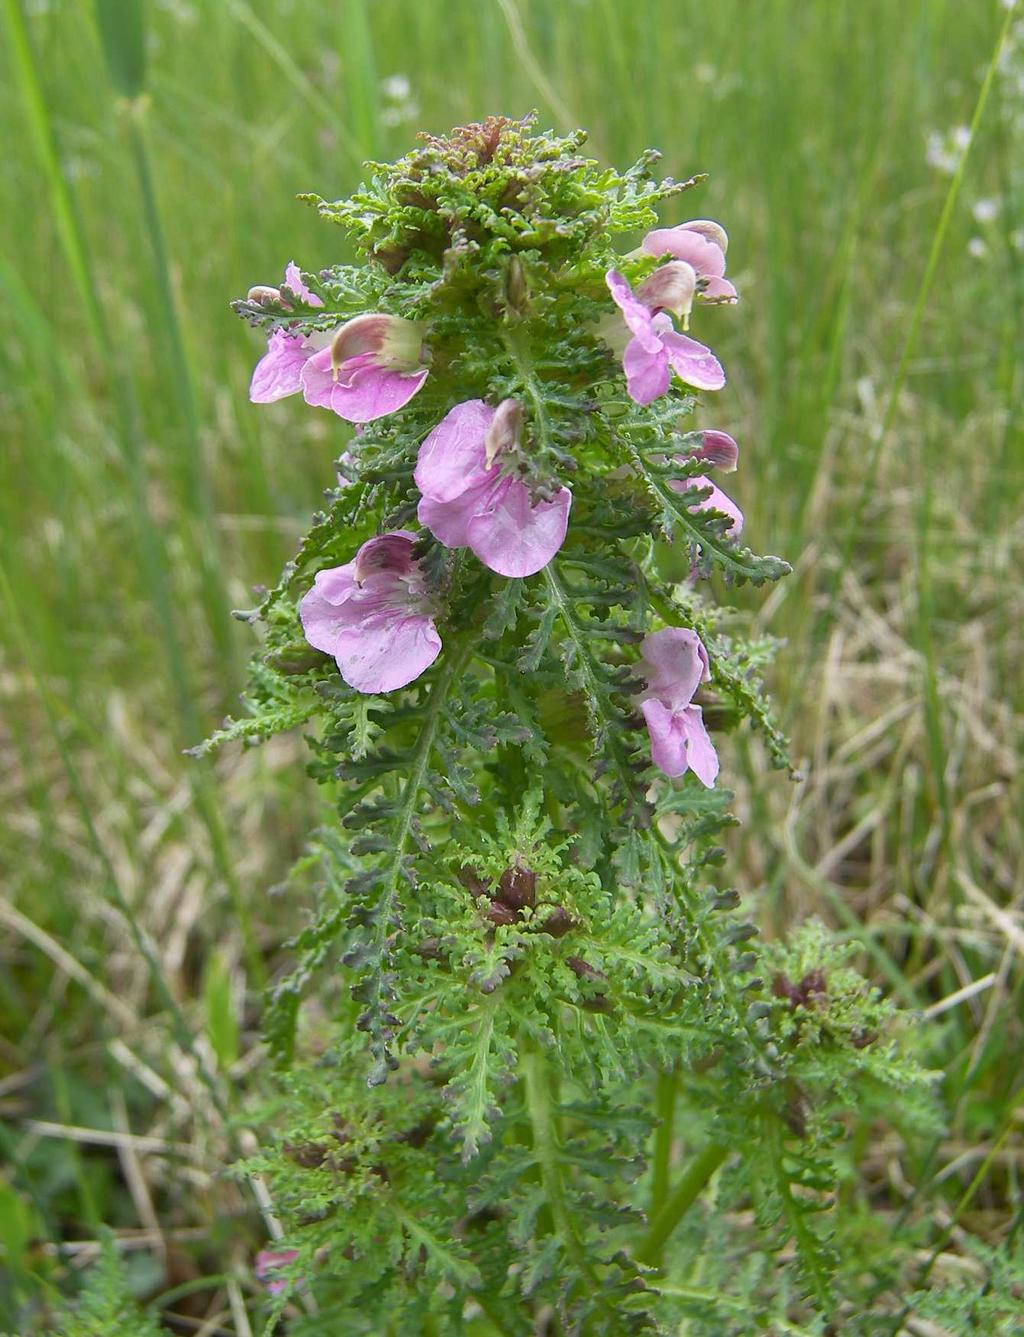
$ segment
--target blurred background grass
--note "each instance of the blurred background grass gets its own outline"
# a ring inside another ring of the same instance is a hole
[[[297,739],[219,760],[216,774],[182,755],[235,704],[252,636],[228,611],[251,605],[253,583],[274,580],[329,482],[345,429],[294,400],[259,409],[246,396],[259,341],[227,308],[253,282],[276,282],[290,258],[313,270],[346,257],[341,236],[293,198],[302,190],[339,198],[359,181],[361,160],[404,153],[416,132],[537,106],[546,125],[589,128],[593,154],[623,166],[653,143],[670,174],[710,173],[685,210],[725,222],[741,306],[699,317],[731,378],[702,421],[732,430],[743,450],[735,485],[754,548],[787,555],[797,572],[771,594],[739,597],[766,630],[785,638],[772,682],[804,780],[769,772],[756,743],[742,736],[724,745],[744,825],[734,840],[736,876],[770,932],[820,913],[862,944],[864,968],[908,1006],[928,1010],[923,1059],[944,1072],[945,1132],[930,1148],[860,1142],[851,1195],[933,1213],[940,1226],[996,1240],[1008,1229],[1017,1197],[1023,868],[1020,849],[1022,377],[1024,302],[1024,31],[1012,26],[968,160],[905,381],[896,376],[940,217],[1007,11],[997,0],[630,0],[350,0],[323,6],[288,0],[151,0],[141,36],[147,57],[144,96],[129,106],[107,70],[92,6],[65,0],[5,0],[0,66],[0,294],[0,672],[3,889],[0,893],[0,1266],[13,1281],[11,1317],[64,1285],[92,1255],[99,1222],[115,1226],[140,1291],[204,1283],[223,1314],[224,1331],[245,1332],[243,1290],[260,1231],[216,1171],[238,1148],[237,1114],[258,1063],[258,988],[302,910],[273,890],[319,814]],[[197,1051],[224,1081],[197,1081]],[[115,48],[132,40],[115,3]]]

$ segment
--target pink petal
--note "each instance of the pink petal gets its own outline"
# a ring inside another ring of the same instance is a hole
[[[341,567],[319,572],[312,587],[300,601],[299,613],[304,635],[311,646],[333,656],[338,639],[344,631],[360,624],[364,613],[354,596],[358,588],[354,575],[354,561]]]
[[[659,336],[673,368],[684,383],[697,389],[710,390],[721,389],[725,383],[725,375],[721,365],[710,350],[691,337],[669,330],[659,331]]]
[[[412,554],[417,538],[415,534],[407,530],[397,530],[374,537],[362,544],[352,564],[355,579],[361,583],[374,576],[386,575],[391,577],[409,575],[417,565]]]
[[[650,740],[652,760],[655,766],[670,778],[682,775],[688,767],[682,731],[677,725],[676,717],[671,709],[658,700],[650,699],[641,703],[641,709],[647,725]]]
[[[491,495],[488,509],[474,516],[468,526],[468,544],[480,561],[491,570],[506,577],[522,578],[540,571],[559,550],[565,538],[571,504],[571,492],[564,487],[549,501],[542,501],[532,505],[529,490],[519,479],[504,479]]]
[[[670,255],[675,259],[689,262],[700,277],[718,277],[724,274],[726,261],[724,252],[720,246],[684,224],[670,229],[656,229],[646,234],[641,247],[646,253],[656,256]]]
[[[683,320],[689,316],[697,287],[697,276],[692,266],[685,262],[673,260],[662,265],[640,284],[636,293],[637,298],[652,310],[667,310]]]
[[[284,281],[287,287],[297,296],[301,298],[309,305],[315,307],[323,307],[323,301],[306,286],[302,279],[301,272],[295,261],[290,261],[286,268]]]
[[[673,778],[683,775],[689,768],[706,787],[713,787],[719,768],[717,754],[704,726],[700,708],[692,705],[672,710],[657,700],[646,700],[641,705],[650,737],[652,761],[665,775]]]
[[[388,692],[405,686],[421,675],[436,659],[442,648],[441,640],[431,618],[425,615],[385,609],[356,627],[347,628],[336,639],[334,655],[343,679],[357,691],[369,694]]]
[[[422,386],[428,374],[425,368],[411,374],[400,373],[377,366],[372,353],[363,353],[342,363],[335,378],[332,366],[332,350],[326,347],[310,357],[302,374],[302,388],[307,402],[316,406],[328,408],[349,422],[360,423],[369,422],[398,410],[411,400]]]
[[[337,415],[352,423],[370,422],[399,410],[416,395],[426,380],[428,373],[426,368],[410,375],[376,367],[368,367],[357,372],[349,385],[337,384],[332,396],[331,407]]]
[[[626,375],[628,395],[638,404],[645,406],[668,391],[671,379],[668,356],[659,341],[657,352],[649,353],[639,339],[633,338],[627,346],[623,358],[623,368]]]
[[[668,627],[647,635],[641,644],[642,667],[648,682],[649,693],[674,708],[689,704],[700,682],[711,677],[706,649],[695,632],[688,628]]]
[[[470,487],[486,479],[488,472],[485,466],[485,438],[496,411],[479,399],[462,402],[454,406],[424,440],[420,448],[413,479],[423,496],[442,503],[454,501]]]
[[[421,525],[429,529],[444,546],[453,548],[469,546],[469,525],[481,504],[481,500],[490,490],[490,485],[485,482],[483,486],[472,490],[448,502],[439,502],[428,496],[422,496],[417,509],[417,517]]]
[[[684,746],[689,767],[703,784],[709,788],[713,787],[719,770],[719,759],[704,724],[701,707],[695,705],[691,705],[682,712],[682,720],[684,739]]]
[[[729,280],[719,277],[713,277],[708,279],[705,287],[700,294],[701,300],[720,303],[734,303],[739,300],[736,288]]]
[[[725,514],[731,520],[728,528],[733,536],[738,536],[743,529],[744,519],[742,511],[730,497],[703,475],[684,480],[673,480],[669,485],[673,490],[684,492],[693,489],[710,489],[710,495],[702,499],[696,500],[690,505],[690,509],[713,510]]]
[[[622,312],[626,325],[645,351],[651,354],[657,354],[660,342],[652,329],[652,311],[634,295],[628,281],[615,270],[607,270],[605,277],[607,285],[616,304]]]
[[[694,453],[700,456],[708,465],[724,472],[735,471],[738,461],[738,444],[728,433],[716,430],[707,430],[701,433],[702,439],[701,446]]]
[[[255,403],[273,402],[296,393],[302,388],[301,375],[310,353],[302,338],[290,335],[282,330],[275,330],[269,337],[267,351],[255,367],[250,386],[250,400]]]
[[[299,1255],[297,1250],[261,1250],[256,1257],[254,1271],[257,1278],[265,1283],[268,1291],[274,1295],[279,1294],[292,1284],[289,1280],[283,1278],[273,1279],[275,1272],[293,1262]]]
[[[301,385],[305,401],[312,406],[330,408],[330,401],[335,382],[332,364],[332,352],[330,347],[326,347],[310,355],[302,372]]]

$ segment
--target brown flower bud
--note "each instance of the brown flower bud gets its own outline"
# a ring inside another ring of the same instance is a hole
[[[520,910],[525,907],[534,905],[537,877],[534,871],[526,867],[515,865],[504,872],[499,881],[497,899],[513,910]]]
[[[575,925],[575,921],[569,913],[562,906],[553,906],[544,919],[534,923],[537,931],[546,933],[556,938],[560,938],[570,931]]]

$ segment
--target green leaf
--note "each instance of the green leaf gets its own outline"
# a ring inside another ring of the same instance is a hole
[[[213,1049],[222,1068],[227,1069],[236,1061],[239,1051],[239,1035],[230,970],[222,954],[216,948],[207,959],[204,973],[202,991],[205,1015],[205,1028]]]

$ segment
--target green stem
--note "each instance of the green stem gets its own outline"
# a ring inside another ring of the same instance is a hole
[[[579,1243],[567,1206],[559,1158],[560,1142],[557,1111],[551,1088],[551,1076],[546,1059],[538,1045],[532,1041],[523,1043],[520,1053],[520,1064],[535,1153],[554,1227],[572,1253]]]
[[[678,1069],[674,1066],[666,1071],[659,1071],[656,1082],[655,1105],[658,1124],[655,1133],[652,1167],[650,1214],[652,1220],[658,1216],[667,1198],[669,1182],[678,1086]]]
[[[637,1253],[638,1260],[652,1266],[659,1266],[665,1244],[685,1214],[729,1155],[729,1149],[713,1144],[702,1151],[687,1169],[683,1177],[667,1198],[662,1208],[652,1220],[648,1232]]]

